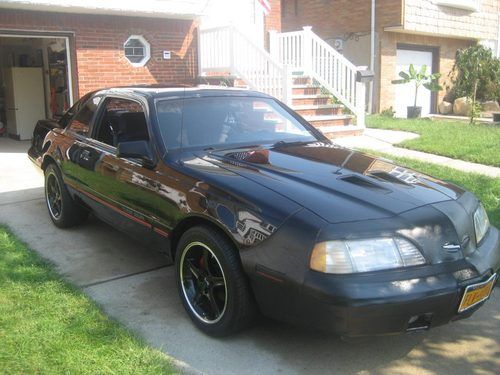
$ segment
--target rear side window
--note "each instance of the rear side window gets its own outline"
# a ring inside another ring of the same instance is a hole
[[[149,140],[146,118],[142,105],[136,101],[119,98],[107,98],[103,105],[103,110],[98,123],[96,124],[95,139],[103,143],[116,147],[120,142],[146,140],[145,141]]]
[[[160,131],[166,147],[170,150],[180,148],[181,144],[182,105],[182,100],[164,100],[157,103],[157,112],[158,122],[160,125]]]
[[[69,129],[74,132],[81,135],[88,136],[90,129],[90,124],[97,110],[99,104],[101,100],[101,96],[96,96],[87,101],[83,107],[76,115],[70,123]]]
[[[70,109],[69,109],[65,112],[61,118],[60,117],[59,123],[62,128],[66,128],[68,124],[75,115],[75,114],[79,112],[82,107],[86,102],[92,94],[93,93],[88,93],[78,100]]]

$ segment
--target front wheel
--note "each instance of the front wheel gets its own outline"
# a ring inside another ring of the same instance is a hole
[[[68,191],[63,181],[59,170],[56,165],[50,164],[45,170],[45,198],[50,217],[54,224],[61,228],[66,228],[74,226],[84,221],[88,215],[88,211],[73,200]]]
[[[177,247],[176,258],[176,277],[180,296],[185,309],[196,326],[209,335],[222,336],[234,333],[249,325],[255,315],[255,306],[249,284],[244,273],[237,253],[230,241],[217,231],[205,226],[199,226],[190,229],[182,236]]]

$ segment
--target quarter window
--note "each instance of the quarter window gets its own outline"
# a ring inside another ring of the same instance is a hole
[[[148,42],[142,36],[138,35],[130,36],[124,44],[124,48],[125,56],[130,63],[134,66],[138,67],[143,66],[147,63],[150,58],[150,46]]]
[[[88,100],[83,107],[73,119],[70,124],[69,129],[74,132],[78,134],[86,136],[89,134],[90,124],[95,114],[99,104],[101,100],[101,97],[97,96]]]

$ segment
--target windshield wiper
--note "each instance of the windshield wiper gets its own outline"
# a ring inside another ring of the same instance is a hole
[[[204,151],[227,151],[243,149],[250,149],[259,148],[263,146],[261,145],[255,144],[253,145],[245,145],[229,147],[225,148],[209,147],[205,148]]]

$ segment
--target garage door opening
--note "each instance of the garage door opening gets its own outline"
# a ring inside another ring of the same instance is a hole
[[[398,45],[396,60],[396,67],[395,76],[397,80],[399,77],[399,72],[403,71],[407,72],[412,63],[418,72],[424,64],[427,66],[427,73],[430,74],[438,71],[436,60],[436,56],[437,52],[434,48],[430,48],[414,46]],[[415,90],[415,86],[413,82],[397,85],[395,87],[395,104],[394,108],[396,117],[407,118],[407,106],[414,106]],[[418,90],[417,105],[422,108],[421,115],[426,116],[435,111],[436,98],[435,94],[422,87]]]
[[[9,137],[20,140],[27,140],[31,139],[36,121],[43,118],[59,118],[71,106],[72,101],[69,46],[68,37],[19,35],[0,34],[0,121],[4,124],[5,132]]]

